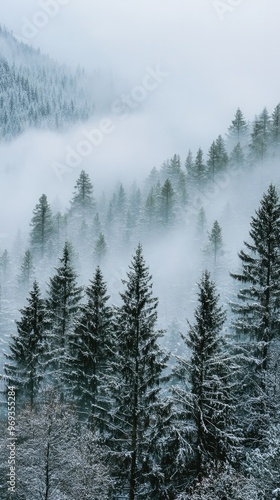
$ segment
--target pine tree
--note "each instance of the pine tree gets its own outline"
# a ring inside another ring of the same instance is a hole
[[[105,239],[105,237],[103,233],[100,233],[95,245],[94,250],[94,254],[98,262],[99,264],[106,255],[107,251],[107,245]]]
[[[232,387],[231,377],[232,371],[229,354],[226,348],[225,342],[221,334],[226,317],[225,311],[219,304],[219,296],[216,291],[215,284],[211,280],[209,271],[205,271],[198,286],[198,305],[195,311],[195,323],[190,325],[189,336],[183,337],[191,353],[191,359],[179,358],[179,364],[176,370],[179,377],[184,380],[187,376],[190,387],[179,386],[175,388],[175,392],[184,406],[187,418],[191,419],[194,423],[193,437],[195,458],[195,468],[198,473],[205,472],[212,461],[225,462],[228,456],[228,452],[231,442],[232,397],[231,393]]]
[[[242,146],[241,145],[239,141],[234,147],[230,155],[229,164],[230,162],[231,167],[236,168],[242,170],[245,166],[245,157]]]
[[[53,234],[53,223],[51,210],[47,200],[47,197],[44,193],[40,198],[38,203],[35,208],[33,212],[33,216],[30,224],[32,229],[30,235],[31,246],[31,250],[36,256],[41,258],[45,257],[50,245],[50,241]]]
[[[280,102],[275,108],[272,114],[270,128],[270,141],[273,155],[275,155],[279,153],[280,149]]]
[[[205,184],[207,177],[206,166],[204,163],[203,156],[203,152],[201,148],[199,148],[197,152],[197,153],[193,169],[193,178],[196,188],[197,186],[200,190],[201,189],[205,186]]]
[[[174,220],[174,216],[175,194],[173,187],[169,179],[167,179],[162,187],[161,192],[160,215],[163,226],[170,226]]]
[[[223,172],[227,167],[229,159],[226,151],[225,142],[220,134],[215,142],[213,141],[209,150],[207,163],[208,169],[208,177],[212,179],[213,183],[215,180],[215,176]]]
[[[23,286],[25,288],[23,289],[29,288],[30,283],[34,276],[35,270],[35,266],[34,268],[32,254],[30,250],[26,250],[22,262],[20,272],[18,279],[19,284]]]
[[[113,430],[113,434],[109,443],[114,461],[115,474],[120,482],[120,492],[127,488],[129,500],[146,497],[157,498],[156,493],[153,488],[157,475],[163,474],[154,464],[153,451],[150,447],[151,437],[157,424],[157,406],[160,402],[159,398],[160,388],[163,378],[162,372],[166,365],[167,358],[160,349],[158,342],[161,332],[155,330],[157,318],[157,299],[152,297],[152,288],[151,277],[144,260],[141,245],[139,245],[131,264],[127,280],[123,282],[126,286],[125,292],[121,293],[122,304],[116,311],[115,327],[116,341],[116,347],[115,358],[112,363],[113,376],[109,383],[112,401],[110,410],[111,420],[109,424]]]
[[[5,366],[5,373],[9,385],[13,385],[19,389],[18,394],[21,401],[25,403],[29,403],[32,410],[39,391],[43,377],[43,357],[44,341],[47,324],[47,318],[45,304],[44,300],[42,299],[38,283],[34,281],[33,288],[30,293],[30,297],[27,299],[28,305],[20,311],[21,315],[21,319],[16,322],[18,334],[17,336],[12,336],[10,347],[11,354],[7,355],[8,362]]]
[[[221,227],[218,222],[219,221],[215,221],[213,225],[212,229],[210,233],[208,233],[208,240],[207,253],[209,253],[213,255],[214,261],[214,265],[216,265],[218,257],[223,254],[222,253],[223,244],[222,235],[222,231]]]
[[[193,155],[191,150],[189,150],[188,153],[185,163],[186,172],[188,181],[192,182],[193,178],[193,167],[194,169]]]
[[[74,192],[69,211],[70,216],[75,219],[86,222],[91,220],[94,215],[95,209],[96,204],[93,195],[93,186],[91,182],[88,174],[83,170],[82,170],[74,188]]]
[[[228,130],[228,136],[232,143],[235,145],[239,143],[243,143],[247,136],[248,130],[248,125],[247,125],[242,112],[238,107],[234,119],[231,124]]]
[[[264,194],[255,216],[252,217],[250,235],[252,242],[245,242],[246,250],[242,250],[239,254],[242,266],[242,272],[230,274],[234,279],[241,283],[242,287],[237,294],[238,302],[232,304],[232,309],[236,316],[233,325],[236,333],[247,356],[244,366],[244,370],[249,376],[247,383],[248,399],[245,405],[249,411],[248,417],[251,422],[249,435],[254,439],[260,439],[267,422],[272,416],[271,411],[275,401],[275,395],[270,382],[270,371],[274,379],[278,377],[277,368],[272,368],[279,354],[279,346],[273,344],[279,339],[280,313],[280,293],[279,289],[280,273],[280,209],[279,198],[275,187],[270,185],[268,191]]]
[[[82,296],[82,287],[77,286],[77,275],[72,266],[72,255],[73,251],[70,244],[66,241],[63,251],[63,255],[60,259],[61,266],[56,269],[56,273],[50,280],[48,292],[48,297],[46,302],[50,324],[50,330],[48,336],[48,342],[47,363],[48,367],[47,371],[51,382],[60,389],[62,395],[67,388],[68,373],[71,372],[71,366],[68,366],[69,346],[69,339],[73,333],[74,323],[74,318],[78,310],[78,304]]]
[[[262,112],[255,120],[253,126],[253,130],[251,134],[251,142],[249,145],[251,153],[251,157],[252,161],[263,161],[267,157],[269,145],[270,122],[271,120],[266,107]]]
[[[208,154],[207,167],[208,165],[208,177],[212,179],[213,183],[215,181],[215,177],[217,172],[218,165],[217,150],[215,141],[213,141],[210,147]]]
[[[107,303],[109,298],[103,276],[99,267],[97,267],[94,276],[86,290],[86,296],[87,302],[80,306],[79,313],[75,323],[75,327],[70,347],[72,362],[71,378],[72,380],[72,391],[75,398],[78,402],[79,412],[84,415],[93,425],[97,425],[97,421],[94,420],[94,415],[99,414],[105,399],[102,387],[104,376],[108,373],[113,354],[112,349],[112,311]],[[98,420],[99,426],[102,427],[101,420]]]
[[[217,159],[218,165],[217,163],[218,172],[220,172],[224,171],[227,167],[229,159],[226,151],[225,142],[221,135],[219,135],[216,141],[216,151]]]

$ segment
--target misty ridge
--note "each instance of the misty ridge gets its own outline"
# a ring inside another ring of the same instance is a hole
[[[280,447],[279,442],[279,348],[280,208],[279,200],[280,104],[270,111],[265,108],[249,122],[238,107],[227,128],[206,147],[194,149],[187,143],[184,156],[175,151],[167,158],[159,136],[148,154],[140,155],[141,132],[145,118],[145,103],[149,107],[148,76],[155,75],[155,68],[146,69],[139,82],[126,93],[119,81],[116,88],[107,76],[71,70],[18,41],[4,27],[0,27],[0,148],[3,164],[0,175],[5,218],[0,229],[0,322],[2,409],[7,385],[18,394],[18,414],[21,440],[18,447],[18,489],[23,498],[84,498],[142,498],[179,500],[228,498],[237,499],[279,498]],[[104,130],[101,143],[94,144],[90,130]],[[79,155],[81,141],[91,143],[89,154]],[[106,136],[104,121],[117,129]],[[0,476],[5,476],[5,462],[1,457]],[[26,465],[33,454],[33,470]],[[7,416],[3,409],[1,426]],[[50,447],[45,455],[44,442]],[[9,494],[2,489],[4,500]]]

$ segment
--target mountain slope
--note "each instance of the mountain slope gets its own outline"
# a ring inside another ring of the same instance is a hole
[[[85,75],[84,71],[79,69],[74,73],[67,68],[56,63],[47,56],[41,55],[40,51],[32,48],[16,40],[14,36],[4,28],[0,26],[0,140],[11,140],[29,128],[43,128],[59,130],[68,125],[88,119],[93,112],[94,108],[93,98],[90,91],[90,78]]]

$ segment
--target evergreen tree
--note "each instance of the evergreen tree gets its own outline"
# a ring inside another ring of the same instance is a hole
[[[29,249],[25,252],[21,266],[20,273],[18,280],[19,284],[23,286],[25,288],[23,289],[29,288],[30,283],[34,276],[35,270],[35,268],[33,264],[33,260],[31,251]]]
[[[193,179],[196,186],[200,189],[201,189],[205,186],[206,178],[207,180],[206,166],[204,163],[203,156],[203,152],[201,148],[199,148],[197,152],[197,153],[193,169]]]
[[[51,210],[47,200],[47,197],[44,193],[40,198],[38,203],[35,208],[33,212],[33,216],[30,224],[32,229],[30,235],[31,245],[31,249],[37,257],[43,258],[46,254],[50,247],[50,241],[53,234],[53,223]]]
[[[161,194],[160,215],[163,226],[170,226],[174,220],[174,216],[175,194],[173,187],[169,179],[166,179],[166,180],[161,190]]]
[[[50,280],[48,292],[47,305],[48,315],[50,323],[50,330],[48,336],[48,349],[47,356],[48,374],[54,385],[58,386],[63,393],[67,388],[68,375],[72,368],[68,366],[69,348],[69,339],[73,332],[74,322],[74,318],[78,310],[78,304],[82,296],[82,287],[77,286],[77,275],[72,266],[72,249],[70,244],[66,241],[63,251],[63,255],[60,259],[61,266],[56,269],[56,273]]]
[[[9,361],[5,366],[5,373],[9,385],[14,385],[18,390],[19,399],[25,403],[29,403],[32,410],[35,401],[38,395],[43,376],[43,354],[45,333],[47,325],[47,318],[45,304],[41,296],[38,283],[34,281],[33,288],[30,293],[30,297],[27,299],[28,305],[20,311],[21,315],[21,319],[16,322],[18,334],[17,336],[12,336],[12,340],[10,344],[10,354],[6,356]]]
[[[275,108],[272,114],[270,126],[270,139],[272,151],[273,155],[278,154],[280,150],[280,102]]]
[[[74,192],[69,211],[70,216],[75,218],[81,221],[90,221],[93,217],[95,210],[95,201],[93,195],[93,186],[91,182],[88,174],[83,170],[82,170],[74,188]]]
[[[250,235],[252,242],[245,242],[246,250],[242,250],[239,254],[242,266],[242,272],[231,274],[233,278],[243,284],[238,293],[238,302],[232,304],[232,309],[236,316],[234,327],[246,355],[244,370],[249,376],[247,380],[247,391],[249,391],[250,401],[247,393],[247,401],[245,405],[249,413],[248,417],[250,421],[250,435],[252,439],[260,439],[268,420],[272,417],[271,411],[275,401],[275,395],[270,383],[269,374],[273,369],[273,378],[277,377],[277,362],[274,370],[275,356],[273,340],[279,339],[280,309],[280,293],[279,289],[280,273],[280,209],[279,198],[275,187],[270,185],[268,191],[264,194],[255,216],[252,217]],[[276,352],[276,359],[279,354],[279,346]]]
[[[270,122],[271,120],[266,107],[262,112],[255,120],[253,126],[253,130],[251,134],[251,142],[249,145],[251,153],[251,159],[254,161],[263,161],[266,157],[268,152],[269,144]]]
[[[219,221],[215,221],[213,225],[212,229],[210,233],[208,233],[208,239],[207,252],[213,255],[214,261],[214,265],[216,265],[218,257],[222,254],[223,241],[222,238],[222,231],[221,227],[218,222]]]
[[[217,166],[218,172],[220,172],[224,171],[227,167],[229,159],[228,160],[228,155],[226,151],[225,142],[221,135],[219,135],[216,141],[216,148],[217,162]]]
[[[240,169],[241,171],[245,166],[245,157],[242,146],[241,145],[239,141],[234,147],[230,155],[229,164],[230,162],[231,167]]]
[[[133,258],[125,285],[126,289],[121,295],[123,304],[116,311],[115,327],[116,339],[116,350],[114,359],[111,365],[114,376],[110,380],[109,385],[111,393],[110,425],[113,432],[109,443],[114,461],[115,474],[120,483],[120,492],[127,488],[129,500],[146,497],[157,498],[157,493],[154,489],[158,476],[163,473],[154,462],[155,437],[153,437],[153,446],[151,450],[151,439],[157,425],[157,408],[160,402],[159,396],[161,384],[163,380],[162,372],[166,365],[167,358],[159,348],[158,340],[162,333],[155,330],[157,318],[157,299],[152,297],[152,284],[148,269],[144,261],[141,244]]]
[[[95,257],[96,257],[98,262],[100,263],[101,261],[105,256],[107,252],[107,247],[104,234],[102,233],[101,232],[96,242],[94,250]]]
[[[207,167],[208,165],[208,174],[209,178],[211,178],[213,182],[215,181],[215,177],[217,172],[218,165],[217,150],[215,141],[213,141],[210,147],[208,154]]]
[[[192,182],[193,178],[193,167],[194,169],[193,155],[191,150],[189,150],[185,163],[186,172],[187,176],[187,180],[191,182]]]
[[[226,168],[228,164],[229,159],[226,151],[225,142],[220,134],[215,142],[213,141],[209,150],[207,163],[208,169],[208,176],[212,179],[213,183],[215,180],[215,176],[223,172]]]
[[[223,338],[221,334],[226,317],[224,310],[219,304],[219,299],[214,282],[211,281],[209,272],[205,270],[199,284],[198,305],[195,311],[195,323],[190,328],[188,337],[183,337],[188,347],[192,351],[190,360],[179,358],[179,364],[176,371],[181,379],[188,378],[190,387],[179,386],[174,389],[184,406],[187,418],[192,419],[194,423],[193,438],[195,458],[195,468],[198,473],[205,472],[212,462],[226,462],[232,439],[231,433],[232,405],[232,383],[230,379],[232,374],[232,364]]]
[[[84,414],[95,426],[94,415],[100,413],[100,409],[104,404],[104,388],[102,394],[102,385],[105,374],[108,373],[113,354],[112,349],[112,310],[107,304],[109,298],[103,276],[98,266],[93,279],[90,283],[86,290],[86,296],[87,302],[80,306],[78,317],[75,323],[74,333],[71,342],[72,372],[71,370],[72,385],[72,389],[75,399],[78,400],[78,406],[80,413]],[[99,426],[102,426],[99,419]],[[101,415],[101,420],[104,416],[105,415]]]
[[[243,143],[247,136],[248,130],[248,125],[247,125],[243,115],[242,111],[238,108],[235,115],[234,120],[232,120],[231,124],[228,130],[228,136],[232,143],[234,144]]]
[[[9,275],[10,269],[10,258],[7,249],[5,249],[3,253],[0,257],[0,274],[2,283],[6,284]]]

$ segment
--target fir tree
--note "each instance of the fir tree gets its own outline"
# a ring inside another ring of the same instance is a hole
[[[160,386],[163,380],[162,372],[166,365],[167,358],[159,348],[158,340],[162,333],[155,330],[157,318],[157,299],[152,297],[152,287],[151,278],[143,257],[141,244],[133,258],[125,285],[126,289],[121,295],[123,305],[116,310],[115,328],[116,338],[116,354],[111,366],[114,375],[109,383],[111,394],[111,406],[110,413],[112,417],[109,423],[113,432],[110,442],[111,452],[114,462],[115,474],[120,481],[120,492],[124,488],[128,488],[128,496],[130,500],[147,497],[156,498],[156,492],[153,488],[157,475],[163,474],[154,463],[153,451],[150,447],[151,437],[157,424],[157,406],[159,402]]]
[[[209,272],[205,270],[199,284],[198,305],[195,311],[195,323],[190,325],[189,336],[183,337],[191,352],[190,360],[179,358],[179,364],[176,370],[180,379],[188,378],[190,387],[179,386],[175,388],[175,392],[185,406],[186,416],[194,421],[193,437],[195,457],[195,466],[197,473],[205,472],[212,461],[226,461],[231,440],[232,383],[230,379],[232,370],[229,356],[223,338],[221,334],[226,317],[225,311],[219,304],[219,299],[214,282],[211,281]]]
[[[222,237],[222,231],[221,227],[218,222],[219,221],[215,221],[213,225],[212,229],[210,233],[208,233],[208,239],[207,252],[213,255],[214,263],[215,266],[218,258],[222,253],[223,242]]]
[[[69,211],[70,216],[75,218],[81,221],[90,221],[94,214],[95,210],[95,201],[93,195],[93,186],[91,182],[88,174],[83,170],[82,170],[74,188],[74,192]]]
[[[69,348],[69,339],[73,332],[74,322],[74,318],[78,309],[78,304],[82,296],[82,287],[77,286],[77,275],[72,266],[72,251],[70,243],[66,242],[63,251],[63,255],[60,259],[61,266],[56,269],[56,273],[50,280],[48,292],[47,305],[48,315],[50,323],[50,331],[48,337],[48,350],[47,354],[48,360],[48,374],[52,382],[59,387],[62,392],[67,388],[63,386],[63,381],[68,380],[68,375],[72,368],[68,366]]]
[[[100,233],[100,234],[96,242],[94,250],[94,254],[98,262],[99,264],[106,255],[107,251],[107,245],[105,239],[105,237],[103,233]]]
[[[270,126],[270,139],[273,156],[279,153],[280,149],[280,102],[275,108],[272,114]]]
[[[161,192],[161,196],[160,213],[161,219],[163,226],[170,226],[174,220],[175,193],[171,183],[169,179],[167,179],[162,187]]]
[[[207,180],[206,166],[204,163],[203,156],[203,152],[201,148],[199,148],[197,152],[197,153],[193,169],[193,179],[196,186],[200,189],[201,189],[205,186],[206,178]]]
[[[231,124],[228,130],[228,136],[232,143],[234,144],[243,143],[247,136],[248,130],[248,125],[247,125],[243,115],[242,111],[238,108],[235,115],[234,120],[232,120]]]
[[[102,393],[102,385],[105,374],[108,373],[113,354],[112,349],[112,311],[107,303],[109,298],[103,276],[99,267],[97,267],[93,278],[86,290],[86,296],[87,302],[80,307],[71,343],[72,370],[71,373],[73,395],[78,402],[78,406],[80,413],[84,414],[92,424],[97,425],[96,421],[94,421],[94,415],[100,413],[100,409],[104,403],[104,388]],[[100,419],[99,426],[102,427]],[[101,420],[104,416],[105,415],[101,415]]]
[[[34,268],[32,254],[30,250],[26,250],[25,254],[24,255],[23,260],[21,265],[20,274],[18,278],[19,284],[23,286],[25,288],[23,289],[29,288],[30,282],[33,279],[35,271],[35,266]]]
[[[251,134],[251,142],[249,145],[251,153],[251,157],[252,161],[263,161],[266,157],[268,153],[269,143],[270,121],[270,117],[266,108],[262,112],[255,120],[253,126],[253,130]]]
[[[244,403],[249,413],[248,417],[251,422],[247,427],[247,434],[258,441],[262,435],[268,419],[271,420],[275,399],[272,388],[269,375],[271,371],[274,379],[278,376],[277,371],[277,362],[274,369],[275,357],[279,356],[279,346],[274,353],[273,342],[279,339],[280,309],[280,293],[279,289],[280,273],[280,209],[279,198],[275,187],[270,185],[268,191],[264,194],[256,214],[251,221],[251,229],[249,233],[252,241],[249,243],[245,242],[246,250],[242,250],[239,254],[242,266],[242,272],[230,275],[242,285],[238,293],[238,302],[232,304],[232,309],[236,316],[233,325],[246,355],[244,365],[244,372],[248,374],[247,383],[247,402]]]
[[[33,212],[33,216],[30,223],[31,227],[30,239],[31,243],[31,249],[37,257],[43,258],[47,252],[49,248],[51,238],[53,234],[53,223],[51,210],[47,200],[47,197],[44,193],[40,198],[38,203],[35,208]]]
[[[43,376],[43,357],[44,341],[47,324],[47,319],[45,303],[41,297],[39,286],[35,280],[29,297],[27,306],[20,311],[21,315],[21,319],[16,322],[18,334],[17,336],[12,336],[10,347],[11,354],[7,355],[8,362],[5,366],[6,379],[9,385],[13,385],[19,389],[19,399],[25,403],[29,403],[32,410],[35,401],[38,395]]]

